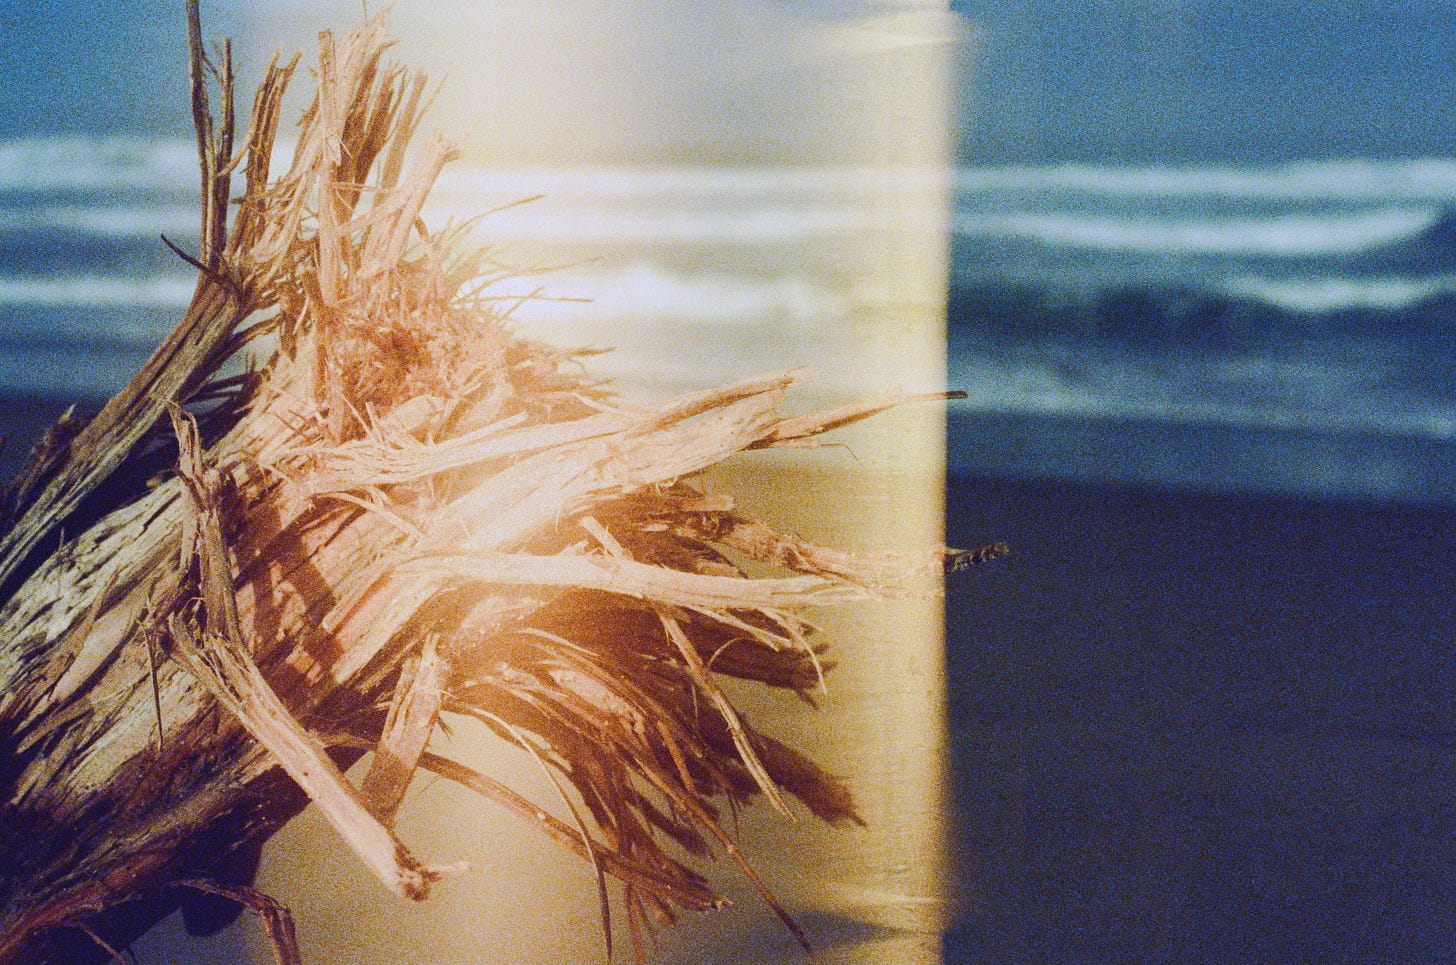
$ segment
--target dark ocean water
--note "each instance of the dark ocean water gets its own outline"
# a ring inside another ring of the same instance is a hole
[[[1456,490],[1456,161],[1336,161],[1272,167],[1014,167],[962,169],[951,177],[948,382],[970,396],[951,407],[950,472],[1143,482],[1172,486],[1450,501]],[[443,216],[463,215],[541,192],[548,200],[490,217],[480,230],[502,247],[575,262],[574,269],[539,282],[554,292],[593,299],[589,307],[552,302],[521,314],[607,344],[648,346],[656,351],[620,352],[603,362],[614,375],[698,383],[704,344],[722,375],[746,375],[763,365],[765,343],[784,366],[820,360],[860,306],[884,297],[868,280],[843,276],[841,254],[873,231],[898,178],[863,170],[602,169],[579,172],[494,172],[467,168],[449,171],[436,200]],[[96,396],[114,391],[167,330],[190,294],[189,270],[159,240],[163,234],[187,248],[195,233],[193,152],[187,141],[128,138],[50,138],[0,142],[0,384],[13,393]],[[906,211],[907,230],[917,230],[924,212]]]
[[[0,385],[7,394],[102,399],[122,385],[176,322],[192,291],[191,271],[160,241],[163,234],[189,248],[196,236],[195,159],[184,142],[120,138],[61,138],[0,142]]]
[[[961,172],[955,202],[949,318],[950,383],[971,393],[954,411],[949,454],[952,470],[1251,490],[1449,501],[1456,468],[1456,224],[1449,211],[1456,194],[1456,164],[1346,161],[1267,168],[1011,168]],[[1014,449],[1005,444],[1008,422],[1016,425]],[[984,426],[990,444],[973,444]]]

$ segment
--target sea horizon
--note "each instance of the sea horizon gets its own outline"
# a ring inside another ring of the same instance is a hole
[[[1456,496],[1443,482],[1456,423],[1456,158],[1403,160],[1323,159],[1256,165],[1029,164],[897,169],[861,167],[497,167],[461,162],[447,167],[426,216],[443,225],[486,212],[471,229],[496,254],[502,277],[495,290],[520,325],[560,343],[614,349],[591,363],[630,392],[672,392],[779,367],[810,365],[826,372],[825,393],[850,396],[856,386],[834,382],[867,319],[897,293],[843,271],[843,251],[941,223],[949,245],[946,385],[968,395],[950,405],[949,470],[1148,482],[1266,490],[1445,500]],[[195,149],[182,138],[109,137],[0,140],[0,386],[10,393],[97,399],[115,391],[168,332],[192,293],[192,269],[164,247],[163,236],[185,248],[195,233]],[[996,448],[975,447],[965,427],[977,420],[1037,430],[999,467]],[[1077,425],[1102,436],[1125,427],[1107,457],[1065,442]],[[1196,448],[1215,436],[1242,442],[1208,449],[1204,468]],[[1117,452],[1159,438],[1142,461]]]

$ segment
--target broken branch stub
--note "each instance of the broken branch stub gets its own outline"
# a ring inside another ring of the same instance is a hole
[[[822,683],[821,645],[808,643],[803,609],[938,591],[946,553],[856,555],[784,535],[696,488],[693,475],[749,449],[794,445],[903,400],[882,400],[814,416],[783,415],[780,398],[808,373],[776,373],[647,408],[621,408],[563,352],[530,340],[471,285],[484,264],[458,233],[424,231],[420,210],[451,149],[437,138],[410,160],[405,146],[418,123],[424,81],[380,62],[388,39],[378,17],[339,40],[321,36],[318,95],[304,116],[291,167],[274,179],[269,167],[282,93],[295,65],[270,65],[238,153],[230,153],[231,123],[199,124],[206,218],[233,211],[207,234],[196,295],[178,328],[129,386],[27,484],[0,547],[0,579],[13,589],[0,607],[0,928],[0,963],[57,958],[80,927],[116,945],[115,908],[179,881],[209,881],[209,852],[247,852],[311,800],[387,889],[414,899],[461,866],[426,867],[393,832],[393,816],[419,767],[467,785],[623,885],[633,937],[645,923],[720,904],[706,881],[680,854],[728,853],[807,946],[718,821],[718,805],[764,796],[789,813],[793,796],[831,824],[859,820],[845,786],[802,755],[754,729],[715,680],[727,674],[806,697]],[[576,830],[492,778],[426,750],[442,714],[468,715],[534,752],[581,807]],[[249,379],[221,382],[219,367],[242,344],[271,345]],[[215,190],[246,156],[246,188],[228,209]],[[358,790],[343,772],[367,750],[376,755]],[[220,402],[184,413],[189,394],[211,383]],[[739,571],[731,552],[778,568],[762,578]],[[175,471],[155,482],[156,452],[176,451]],[[230,64],[215,71],[230,105]],[[571,766],[590,747],[592,767]]]

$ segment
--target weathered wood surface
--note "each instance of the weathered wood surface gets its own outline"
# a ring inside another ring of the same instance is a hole
[[[262,839],[311,799],[387,888],[414,899],[457,865],[429,866],[393,834],[393,814],[418,766],[474,788],[626,885],[627,928],[640,955],[649,923],[718,902],[706,880],[664,848],[724,852],[757,880],[718,821],[715,802],[762,794],[785,811],[792,796],[833,824],[857,820],[850,797],[831,775],[741,718],[714,679],[725,673],[808,697],[824,671],[802,609],[936,590],[946,554],[860,556],[781,535],[685,480],[747,449],[811,444],[817,434],[907,400],[891,397],[828,413],[787,417],[779,402],[810,373],[781,372],[646,408],[617,406],[560,352],[524,339],[491,304],[468,293],[479,267],[456,236],[425,232],[417,215],[450,150],[437,138],[412,157],[404,149],[418,120],[424,82],[380,62],[387,41],[377,18],[338,43],[321,36],[318,94],[288,173],[271,181],[268,161],[289,66],[271,68],[235,157],[230,118],[212,130],[196,23],[192,36],[205,226],[197,297],[176,332],[130,385],[69,443],[36,464],[15,491],[15,520],[0,546],[0,577],[11,589],[0,611],[0,963],[72,957],[92,939],[129,940],[117,909],[153,895],[176,896],[179,878],[237,896]],[[546,761],[575,793],[580,827],[565,826],[493,780],[423,750],[442,712],[474,716]],[[212,379],[222,361],[249,340],[276,344],[254,375],[222,385],[194,417],[178,407]],[[227,230],[228,175],[246,158],[246,185]],[[358,790],[340,769],[368,749],[378,754]],[[730,555],[775,567],[777,575],[749,578]],[[216,72],[227,108],[232,82],[225,47]]]

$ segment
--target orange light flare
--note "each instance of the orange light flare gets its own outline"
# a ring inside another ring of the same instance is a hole
[[[389,14],[395,57],[444,80],[426,124],[454,136],[463,156],[445,166],[421,218],[432,233],[490,211],[468,230],[489,247],[474,305],[509,329],[557,346],[611,349],[579,360],[590,380],[610,379],[610,393],[578,399],[582,418],[627,419],[667,400],[775,371],[811,367],[820,374],[795,405],[839,405],[887,391],[934,392],[943,384],[949,97],[965,33],[944,6],[909,1],[875,7],[706,2],[513,3],[408,3]],[[551,610],[536,632],[511,638],[514,653],[537,669],[532,681],[504,680],[500,662],[484,656],[452,678],[481,711],[470,721],[450,714],[425,753],[445,754],[518,791],[529,807],[510,815],[451,783],[419,781],[398,811],[396,833],[420,854],[470,861],[476,872],[438,886],[419,907],[396,902],[324,838],[331,833],[316,813],[306,813],[270,840],[256,886],[293,907],[306,960],[555,961],[601,957],[598,872],[559,842],[521,832],[528,824],[576,831],[582,797],[540,766],[541,743],[525,729],[502,726],[511,688],[552,680],[567,701],[612,708],[621,699],[590,674],[591,641],[552,641],[553,627],[578,625],[595,612],[591,566],[623,574],[655,543],[614,530],[611,518],[549,511],[529,487],[476,495],[472,470],[394,482],[413,495],[391,513],[366,511],[367,525],[291,527],[307,505],[282,490],[271,522],[238,535],[239,605],[258,627],[312,623],[323,630],[279,659],[288,670],[276,685],[288,703],[327,673],[341,680],[369,663],[403,614],[427,605],[452,608],[446,621],[485,636],[518,606]],[[912,598],[813,615],[833,666],[820,687],[817,652],[801,667],[819,706],[727,682],[721,685],[756,728],[829,764],[858,802],[865,827],[837,828],[753,807],[736,816],[738,844],[791,914],[819,924],[815,942],[862,961],[936,961],[946,898],[940,604]],[[905,406],[830,436],[820,451],[763,451],[682,469],[710,501],[723,500],[812,543],[887,551],[942,543],[943,415],[936,406]],[[421,548],[513,551],[511,528],[554,539],[542,552],[569,551],[587,589],[563,593],[542,583],[487,597],[468,587],[437,595],[457,575],[442,562],[419,584]],[[748,942],[777,955],[793,942],[742,877],[727,890],[735,907],[659,932],[667,954],[713,960]],[[679,640],[681,613],[613,609],[601,624],[622,639]],[[240,50],[310,47],[318,22],[287,38],[277,3],[261,5],[257,36],[240,39]],[[484,386],[449,414],[456,430],[490,425],[503,396]],[[317,571],[352,573],[353,579],[318,612],[297,612]],[[662,751],[662,766],[693,783],[691,752],[641,726]],[[331,477],[358,504],[346,461],[309,467],[313,499]],[[386,433],[442,418],[439,412],[362,413]],[[712,681],[737,657],[728,632],[703,666]],[[282,472],[307,454],[283,452],[263,429],[258,444]],[[360,350],[408,354],[442,348],[386,341]],[[560,478],[559,493],[600,483],[573,475]],[[614,884],[618,930],[633,913]],[[786,810],[802,819],[807,808],[786,794]],[[350,776],[357,783],[374,764],[367,757]]]

